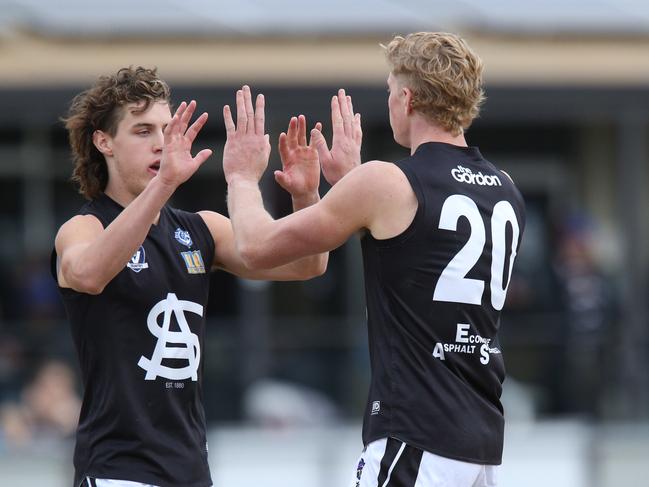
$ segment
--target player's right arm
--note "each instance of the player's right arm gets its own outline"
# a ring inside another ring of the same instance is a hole
[[[196,106],[195,101],[187,105],[183,101],[168,125],[164,128],[164,144],[159,172],[139,195],[104,229],[100,221],[92,215],[75,216],[61,227],[55,239],[55,247],[57,255],[57,278],[60,286],[71,288],[81,293],[100,294],[105,287],[124,267],[145,239],[148,232],[163,206],[179,185],[186,181],[211,154],[211,150],[203,150],[192,158],[191,149],[193,141],[207,120],[207,113],[202,114],[189,128],[189,122]]]
[[[155,178],[149,184],[141,194],[105,229],[94,215],[79,215],[72,218],[61,227],[55,239],[55,246],[57,257],[57,276],[59,285],[64,288],[71,288],[79,292],[90,294],[100,294],[105,287],[124,267],[142,243],[158,213],[175,189]]]

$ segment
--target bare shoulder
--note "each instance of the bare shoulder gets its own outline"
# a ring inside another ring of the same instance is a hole
[[[408,181],[404,173],[393,163],[379,160],[373,160],[365,163],[349,172],[340,182],[347,180],[347,184],[358,187],[360,190],[375,193],[383,194],[387,191],[398,189],[403,184],[409,185]]]
[[[196,213],[203,219],[211,234],[215,244],[223,244],[224,239],[231,239],[232,233],[232,226],[229,218],[217,212],[209,210],[203,210]]]
[[[225,227],[230,227],[231,225],[230,219],[223,215],[217,212],[209,210],[203,210],[196,213],[201,217],[212,233],[217,230],[221,230]]]
[[[392,237],[403,231],[412,220],[416,212],[418,204],[413,190],[406,176],[398,166],[392,163],[383,161],[369,161],[351,171],[337,183],[323,199],[325,205],[331,195],[338,208],[338,214],[343,215],[346,220],[354,219],[358,226],[369,229],[373,236],[380,239]]]
[[[101,233],[104,229],[102,224],[96,216],[92,215],[76,215],[64,223],[58,230],[55,240],[55,245],[58,254],[67,246],[82,242],[91,240]]]

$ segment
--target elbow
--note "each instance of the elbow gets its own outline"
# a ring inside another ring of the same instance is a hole
[[[304,272],[301,273],[298,279],[301,280],[307,280],[319,277],[323,275],[327,271],[328,257],[328,253],[318,256],[316,260],[309,266],[304,269]]]
[[[77,289],[77,291],[87,294],[92,295],[98,295],[102,293],[105,287],[105,286],[100,284],[96,282],[89,281],[82,284],[81,289]]]
[[[264,256],[261,254],[261,250],[258,246],[253,244],[239,246],[238,250],[242,260],[246,268],[250,270],[259,270],[265,268]]]
[[[89,270],[74,268],[71,266],[63,266],[62,272],[66,282],[75,291],[91,295],[98,295],[102,293],[107,283],[101,282],[96,273]]]
[[[91,295],[98,295],[102,293],[105,287],[105,283],[101,283],[98,279],[87,276],[78,276],[72,280],[72,287],[75,291]]]
[[[313,278],[323,276],[327,269],[328,259],[328,253],[327,256],[323,258],[319,259],[319,261],[314,270],[314,272],[312,276]]]

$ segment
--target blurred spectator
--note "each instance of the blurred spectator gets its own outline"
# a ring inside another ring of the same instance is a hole
[[[555,376],[557,389],[555,393],[553,413],[581,413],[591,416],[597,416],[601,413],[602,399],[606,389],[608,368],[602,365],[607,362],[606,349],[612,338],[614,320],[617,314],[616,298],[612,280],[604,274],[593,254],[594,245],[592,221],[585,215],[576,215],[567,219],[559,229],[555,256],[553,264],[562,318],[564,344],[563,352],[556,362]]]
[[[65,318],[64,311],[55,282],[52,277],[50,272],[49,255],[31,255],[26,260],[14,269],[14,280],[16,288],[15,304],[18,308],[14,313],[16,318],[25,319],[37,328],[45,328],[56,320]]]
[[[56,360],[49,360],[38,371],[32,382],[27,385],[23,391],[19,402],[7,402],[0,409],[0,424],[5,446],[9,448],[18,448],[28,446],[38,440],[58,439],[70,437],[74,434],[78,421],[81,404],[80,399],[75,389],[75,381],[73,372],[67,364]]]
[[[247,418],[254,423],[265,427],[274,428],[317,426],[334,423],[340,417],[336,407],[330,399],[318,391],[297,384],[268,379],[262,379],[253,383],[246,391],[244,395],[244,408]]]
[[[19,396],[25,377],[25,348],[23,343],[16,337],[11,334],[0,331],[0,404],[9,400],[14,400]]]

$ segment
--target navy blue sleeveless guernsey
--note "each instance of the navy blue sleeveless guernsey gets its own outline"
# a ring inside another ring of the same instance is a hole
[[[393,437],[426,451],[446,457],[481,464],[501,464],[504,422],[500,397],[505,370],[497,336],[500,312],[503,306],[512,268],[524,227],[524,202],[519,192],[508,177],[481,156],[479,149],[432,142],[420,145],[413,155],[396,163],[406,176],[418,200],[418,207],[413,222],[401,235],[385,240],[376,240],[369,233],[362,238],[372,378],[363,425],[363,440],[365,444],[381,438]]]
[[[212,485],[207,458],[206,426],[202,398],[203,343],[210,268],[214,253],[214,242],[201,216],[164,206],[161,211],[158,225],[152,225],[145,240],[128,263],[99,295],[82,294],[70,289],[60,289],[68,315],[80,364],[84,392],[74,457],[76,487],[86,477],[130,480],[163,487],[204,487]],[[84,205],[79,214],[95,215],[106,228],[124,209],[105,195]]]

